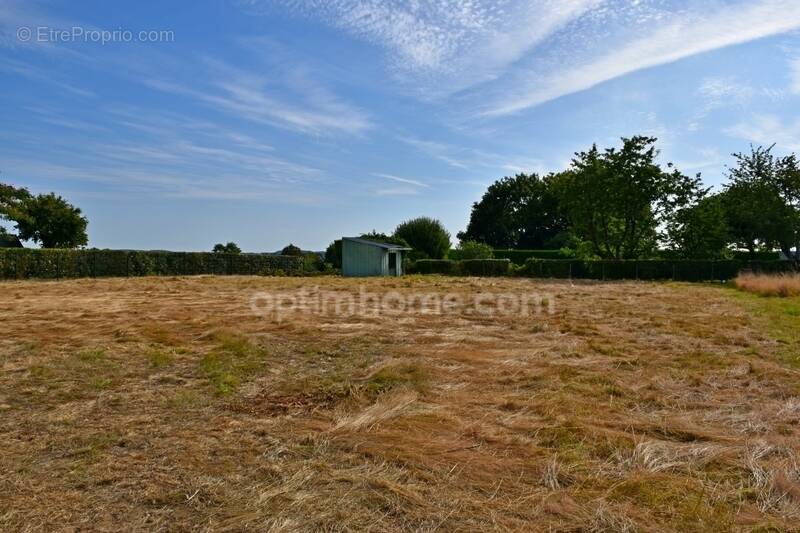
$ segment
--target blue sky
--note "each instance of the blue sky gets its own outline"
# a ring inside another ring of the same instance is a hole
[[[389,232],[401,221],[421,214],[440,218],[453,235],[467,225],[470,206],[493,180],[522,171],[561,171],[575,152],[639,133],[657,136],[663,157],[687,173],[701,172],[708,186],[721,183],[730,152],[746,150],[750,143],[777,144],[776,152],[800,151],[800,3],[795,0],[702,1],[633,0],[412,0],[237,0],[214,2],[0,1],[0,180],[39,192],[56,191],[83,209],[88,218],[91,247],[204,250],[221,241],[235,240],[247,251],[275,250],[290,242],[308,249],[323,249],[334,238],[373,230]]]

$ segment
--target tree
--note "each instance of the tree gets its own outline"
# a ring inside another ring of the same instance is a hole
[[[601,152],[595,145],[587,152],[576,153],[569,170],[553,177],[553,188],[568,219],[574,242],[587,243],[594,255],[608,259],[631,259],[649,256],[656,250],[659,241],[666,238],[658,231],[667,225],[677,210],[694,202],[701,195],[699,173],[694,179],[683,175],[669,163],[665,172],[655,161],[659,153],[655,147],[656,137],[636,136],[631,138],[622,138],[622,149],[608,148]]]
[[[17,205],[18,211],[15,220],[20,239],[33,241],[45,248],[73,248],[86,245],[88,241],[86,230],[88,222],[86,218],[82,216],[80,209],[71,205],[63,198],[52,193],[26,197]]]
[[[668,231],[671,246],[682,258],[691,259],[723,259],[730,254],[729,245],[731,241],[731,234],[727,214],[727,199],[724,193],[705,195],[695,203],[677,211],[673,220],[669,222]]]
[[[403,239],[393,235],[387,235],[383,233],[380,233],[375,230],[370,231],[372,232],[361,234],[359,238],[367,240],[389,244],[394,244],[400,246],[406,247],[410,247],[409,243]]]
[[[541,178],[537,175],[520,173],[513,177],[505,177],[489,186],[480,201],[473,204],[469,223],[466,230],[457,234],[460,241],[470,240],[485,243],[495,248],[550,248],[559,246],[559,237],[563,236],[566,229],[566,222],[559,207],[558,200],[551,189],[552,176]]]
[[[302,256],[303,254],[302,250],[298,247],[292,244],[285,246],[280,253],[280,255],[291,256]]]
[[[418,256],[433,259],[443,259],[450,248],[450,235],[440,221],[427,217],[419,217],[404,222],[397,226],[394,233],[394,237],[404,240],[415,251]]]
[[[330,263],[333,267],[337,269],[341,269],[342,265],[342,239],[337,239],[330,244],[327,248],[325,254],[325,262]]]
[[[219,243],[214,246],[212,251],[215,253],[220,253],[241,254],[241,249],[237,244],[233,242],[229,242],[226,244]]]
[[[773,146],[767,147],[752,147],[749,154],[733,154],[737,165],[728,171],[729,182],[725,187],[729,223],[736,243],[748,249],[752,254],[759,248],[772,249],[776,247],[789,257],[793,257],[792,248],[800,253],[800,166],[794,153],[779,159],[771,153]],[[800,266],[800,257],[794,253],[796,265]]]
[[[16,188],[7,184],[0,183],[0,221],[16,222],[25,218],[25,212],[24,205],[26,201],[30,200],[31,196],[28,190],[24,188]],[[5,228],[0,227],[0,233],[5,234],[7,233]]]

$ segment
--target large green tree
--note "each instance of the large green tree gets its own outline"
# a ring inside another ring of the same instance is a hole
[[[733,238],[738,245],[746,248],[752,253],[759,249],[779,248],[788,256],[792,256],[792,248],[800,252],[800,166],[794,154],[778,158],[771,152],[772,147],[752,147],[749,154],[735,153],[736,165],[728,171],[729,182],[725,188],[728,218]],[[795,260],[800,266],[800,257]]]
[[[0,183],[0,221],[14,222],[15,223],[25,218],[25,202],[29,200],[31,196],[28,190],[24,188],[17,188],[7,184]],[[6,229],[0,226],[0,233],[6,233]]]
[[[520,173],[513,177],[505,177],[491,184],[480,200],[473,204],[469,222],[466,231],[458,233],[459,240],[485,243],[495,248],[531,248],[535,249],[556,247],[560,245],[559,237],[564,235],[566,224],[557,200],[550,187],[551,175],[542,178],[535,174]]]
[[[679,208],[689,205],[701,195],[699,175],[693,178],[685,176],[670,163],[663,170],[656,160],[659,152],[655,147],[656,137],[636,136],[631,138],[623,138],[621,149],[610,148],[600,151],[595,144],[589,151],[577,153],[569,169],[554,178],[554,189],[570,224],[570,230],[576,242],[583,243],[597,256],[610,259],[632,259],[650,256],[656,249],[660,240],[666,240],[663,230]]]
[[[691,205],[678,210],[668,224],[668,234],[671,247],[680,257],[687,259],[723,259],[730,254],[729,245],[732,239],[727,214],[727,199],[724,193],[712,194],[707,194]]]
[[[419,217],[399,224],[395,230],[393,236],[406,242],[414,251],[416,256],[434,259],[443,259],[450,248],[450,234],[438,220],[427,217]]]
[[[86,232],[88,221],[82,214],[81,210],[67,202],[64,198],[53,193],[34,195],[27,194],[13,209],[11,216],[16,224],[19,238],[23,240],[31,240],[40,244],[44,248],[74,248],[86,245],[89,239]]]

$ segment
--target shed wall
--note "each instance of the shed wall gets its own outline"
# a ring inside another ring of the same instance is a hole
[[[388,253],[383,249],[376,246],[372,246],[348,240],[342,240],[342,274],[345,276],[375,276],[386,275],[388,272]]]

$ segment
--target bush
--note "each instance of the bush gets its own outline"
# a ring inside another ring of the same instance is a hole
[[[456,249],[453,249],[448,252],[448,258],[457,261],[461,260],[482,259],[493,259],[493,249],[487,244],[474,241],[462,241]]]
[[[322,272],[324,269],[324,262],[322,258],[318,253],[313,252],[309,252],[302,255],[304,272],[311,273]]]
[[[426,217],[420,217],[402,223],[397,227],[394,233],[394,237],[405,241],[418,254],[422,254],[422,258],[439,259],[443,259],[450,248],[450,234],[446,230],[440,221]]]
[[[202,252],[170,252],[148,251],[43,249],[0,249],[0,279],[107,277],[145,276],[152,275],[188,275],[207,274],[228,275],[232,274],[247,275],[268,275],[284,273],[292,275],[303,274],[303,258],[264,254],[237,254]]]

